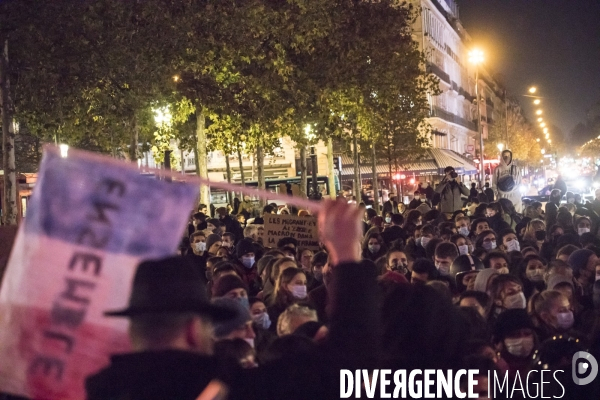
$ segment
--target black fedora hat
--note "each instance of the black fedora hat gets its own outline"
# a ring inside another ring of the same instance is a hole
[[[158,260],[143,261],[137,268],[134,278],[128,307],[122,310],[104,312],[106,316],[113,316],[130,317],[144,314],[167,313],[195,313],[207,316],[216,321],[226,320],[235,317],[236,312],[229,308],[211,304],[206,293],[206,289],[199,272],[188,260],[182,257],[170,257]]]

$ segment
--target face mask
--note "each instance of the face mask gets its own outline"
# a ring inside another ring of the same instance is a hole
[[[586,233],[590,232],[590,229],[588,228],[578,228],[578,232],[579,236],[581,236]]]
[[[543,271],[540,269],[536,269],[534,270],[527,270],[526,273],[527,278],[532,282],[539,282],[543,281]]]
[[[250,339],[245,338],[244,340],[254,349],[254,338]]]
[[[526,299],[523,293],[524,292],[519,292],[519,293],[505,297],[503,304],[506,309],[525,309],[526,305]]]
[[[254,265],[254,262],[255,258],[253,257],[242,257],[242,259],[241,261],[244,266],[245,267],[249,269]]]
[[[535,236],[537,241],[544,241],[546,237],[546,232],[542,230],[540,230],[535,232]]]
[[[368,248],[371,253],[376,253],[380,250],[381,246],[379,245],[368,245]]]
[[[196,242],[198,243],[194,243],[194,248],[195,252],[202,252],[206,251],[206,243],[204,242]]]
[[[506,247],[508,252],[515,251],[520,251],[520,245],[518,241],[519,240],[512,240],[507,243]]]
[[[266,330],[267,329],[271,326],[271,321],[268,312],[264,312],[253,316],[253,320],[257,325],[259,327]]]
[[[322,271],[318,270],[314,270],[313,275],[315,279],[319,282],[323,282],[323,275]]]
[[[567,311],[569,312],[559,313],[557,315],[557,322],[558,328],[565,330],[569,329],[573,326],[574,322],[574,316],[572,311]]]
[[[426,198],[422,198],[421,201],[423,203],[424,203],[428,200]]]
[[[465,255],[469,254],[469,246],[467,245],[461,245],[463,246],[458,246],[460,256],[461,255]]]
[[[392,221],[391,217],[386,217],[385,220],[385,222],[389,224],[390,222],[391,224],[391,219]]]
[[[304,285],[292,285],[291,290],[293,297],[298,299],[302,299],[306,298],[307,294],[307,287]]]
[[[420,196],[414,196],[415,201],[416,200],[420,200]]]
[[[464,226],[459,228],[458,233],[466,237],[469,236],[470,231],[469,231],[468,227]]]
[[[247,309],[249,309],[250,308],[249,301],[247,297],[238,297],[235,299]]]
[[[487,250],[488,251],[494,250],[497,246],[496,241],[493,241],[489,242],[483,242],[483,248]]]
[[[518,357],[526,357],[530,355],[532,351],[534,346],[534,342],[532,336],[527,338],[509,339],[505,339],[504,343],[508,352],[512,355]]]
[[[421,239],[420,237],[421,245],[424,249],[425,248],[431,239],[426,237],[421,237]]]
[[[436,267],[441,275],[444,276],[448,276],[449,274],[450,267],[449,265],[445,266],[441,266],[436,264]]]
[[[575,199],[573,198],[571,198],[567,200],[567,203],[572,204],[576,203],[575,202]]]

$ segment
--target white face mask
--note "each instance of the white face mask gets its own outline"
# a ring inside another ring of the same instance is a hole
[[[368,248],[370,252],[374,254],[380,251],[381,246],[379,245],[368,245]]]
[[[517,239],[509,241],[506,245],[508,251],[520,251],[520,245]]]
[[[525,309],[526,305],[526,299],[522,291],[518,293],[505,297],[504,301],[503,302],[505,308],[508,309]]]
[[[507,350],[511,355],[524,358],[530,355],[534,347],[534,341],[532,337],[525,337],[527,338],[510,339],[508,338],[503,341]]]
[[[420,238],[421,244],[421,245],[424,249],[425,248],[431,239],[427,237],[422,237]]]
[[[304,285],[292,285],[290,290],[294,298],[299,299],[303,299],[307,297],[307,287]]]
[[[579,236],[581,236],[585,233],[591,232],[589,228],[578,228],[578,232]]]
[[[497,246],[496,241],[492,241],[490,242],[483,242],[483,248],[489,251],[496,249]]]
[[[391,224],[391,217],[386,217],[385,220],[385,222],[389,224],[390,222]]]
[[[565,330],[569,329],[573,326],[574,322],[574,315],[572,311],[567,311],[569,312],[559,313],[557,315],[557,322],[558,328]]]
[[[249,339],[247,338],[243,339],[254,349],[255,345],[254,342],[254,338]]]
[[[271,326],[271,321],[268,313],[266,312],[262,312],[262,313],[254,315],[253,316],[253,320],[260,328],[267,329]]]
[[[465,255],[469,254],[469,246],[467,245],[461,245],[463,246],[458,246],[460,256],[461,255]]]
[[[449,265],[441,266],[437,264],[435,265],[439,272],[441,276],[447,276],[449,275],[450,267]]]
[[[198,253],[206,251],[206,243],[204,242],[196,242],[198,243],[194,243],[194,248],[195,252],[199,252]]]
[[[527,270],[526,273],[527,278],[532,282],[540,282],[544,280],[544,275],[543,277],[544,271],[541,269],[535,269],[533,270]]]
[[[466,237],[470,235],[469,234],[470,232],[468,227],[464,226],[459,228],[458,233]]]

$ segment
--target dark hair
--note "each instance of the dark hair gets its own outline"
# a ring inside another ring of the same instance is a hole
[[[230,232],[226,232],[222,234],[222,238],[228,237],[232,239],[232,242],[236,243],[235,242],[235,234],[234,234]]]
[[[275,289],[275,303],[282,305],[288,306],[292,304],[295,300],[292,295],[284,286],[290,282],[295,276],[301,273],[307,275],[302,269],[293,267],[295,268],[288,268],[282,271],[279,275],[277,279],[277,283]]]
[[[324,265],[327,263],[329,255],[325,252],[323,251],[319,251],[313,255],[313,257],[311,261],[311,265],[313,266],[318,265]]]
[[[214,354],[216,359],[227,365],[227,363],[234,363],[239,364],[241,360],[251,355],[256,355],[255,351],[250,344],[243,339],[239,338],[233,339],[218,340],[214,346]]]
[[[213,269],[213,273],[212,277],[213,281],[217,280],[221,275],[227,272],[235,272],[237,276],[237,271],[233,263],[227,262],[222,262],[217,264],[216,264]]]
[[[259,355],[259,358],[261,365],[268,364],[284,360],[296,361],[300,357],[304,357],[314,352],[317,348],[317,344],[311,339],[305,336],[291,334],[283,336],[276,339]]]
[[[277,243],[277,248],[281,249],[282,248],[290,244],[291,244],[295,247],[298,247],[298,240],[292,237],[285,237],[280,239],[279,239]]]
[[[493,210],[498,214],[502,215],[503,214],[503,210],[499,202],[493,202],[488,204],[487,204],[486,208],[492,209]]]
[[[476,218],[471,224],[471,235],[475,235],[476,229],[477,229],[477,225],[481,223],[485,223],[489,225],[489,224],[486,218]]]
[[[263,214],[271,214],[274,210],[274,208],[270,205],[265,205],[263,208]]]
[[[431,234],[434,235],[436,234],[436,230],[434,226],[429,224],[426,224],[421,227],[421,235]]]
[[[481,248],[475,248],[471,253],[472,256],[479,258],[482,256],[488,255],[485,249]]]
[[[453,260],[457,258],[459,254],[457,246],[453,243],[447,242],[441,242],[435,249],[435,256],[441,258],[450,258]]]
[[[569,211],[559,211],[557,215],[556,220],[557,224],[561,226],[565,230],[569,229],[573,229],[574,225],[573,222],[573,218]]]
[[[431,260],[427,259],[417,259],[413,265],[413,271],[419,274],[427,273],[429,280],[437,276],[437,270],[435,266]]]
[[[518,237],[516,233],[513,229],[509,228],[508,228],[500,231],[497,236],[500,240],[501,241],[503,241],[504,237],[510,234],[513,234]]]
[[[433,260],[435,255],[435,251],[438,245],[444,242],[443,241],[443,240],[439,238],[433,238],[427,244],[425,248],[426,256],[428,259]]]
[[[192,242],[195,237],[197,237],[201,236],[206,238],[207,235],[202,231],[196,231],[192,233],[189,238],[190,242]]]
[[[451,236],[450,241],[452,243],[456,245],[457,245],[458,240],[462,239],[466,239],[466,237],[460,234],[455,234]]]
[[[416,223],[421,216],[422,216],[419,210],[410,210],[406,216],[404,223],[405,226],[410,223],[414,223],[416,226]]]
[[[476,300],[481,306],[483,308],[487,311],[490,305],[490,297],[487,293],[479,291],[469,290],[471,291],[466,291],[464,292],[460,295],[459,304],[463,299],[468,298],[472,298]]]
[[[556,258],[557,258],[562,255],[565,255],[570,256],[571,254],[580,249],[576,246],[571,244],[568,244],[558,249],[556,256]]]
[[[486,231],[482,231],[476,238],[475,243],[475,247],[483,247],[483,241],[485,237],[491,234],[493,234],[497,242],[498,238],[496,234],[493,230],[484,230]]]
[[[458,307],[459,314],[465,325],[466,325],[469,336],[472,339],[489,340],[491,337],[491,333],[486,320],[484,318],[477,310],[472,307]]]
[[[491,283],[489,287],[489,291],[492,303],[492,307],[494,306],[494,302],[507,283],[511,282],[515,283],[519,285],[523,288],[523,284],[521,280],[517,277],[513,275],[509,274],[499,274]]]
[[[377,211],[371,208],[367,209],[366,210],[367,216],[369,220],[377,216]]]
[[[496,258],[503,258],[507,263],[510,267],[510,260],[507,254],[501,251],[491,251],[491,252],[487,254],[483,261],[484,267],[485,268],[491,268],[490,261],[491,263],[491,259]]]
[[[403,214],[391,214],[391,223],[395,225],[402,225],[404,218],[402,215]]]

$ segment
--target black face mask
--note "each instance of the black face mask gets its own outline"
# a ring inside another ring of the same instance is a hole
[[[560,238],[562,235],[560,234],[556,234],[558,235],[553,235],[552,238],[552,242],[556,243]]]
[[[537,231],[535,233],[536,240],[541,241],[545,240],[546,236],[546,232],[541,230]]]

